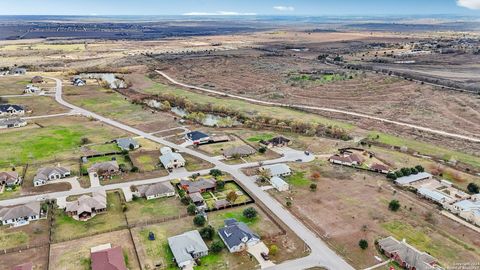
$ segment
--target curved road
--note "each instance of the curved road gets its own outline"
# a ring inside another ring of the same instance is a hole
[[[283,269],[287,270],[296,269],[305,269],[317,266],[321,266],[333,270],[354,270],[343,258],[332,250],[300,221],[295,217],[277,201],[255,184],[250,177],[247,176],[236,167],[228,165],[214,158],[154,136],[150,134],[124,124],[89,111],[69,103],[62,98],[62,81],[56,78],[49,78],[56,81],[56,89],[55,98],[57,102],[71,109],[75,112],[82,115],[96,119],[110,125],[143,137],[155,142],[168,146],[181,152],[187,153],[207,161],[213,164],[219,169],[229,173],[239,181],[266,206],[280,219],[307,244],[311,251],[308,256],[284,262],[267,269]]]
[[[244,100],[249,102],[261,104],[266,105],[284,107],[301,109],[305,109],[329,112],[338,113],[353,116],[374,120],[381,122],[407,127],[427,132],[449,137],[454,138],[461,139],[474,142],[480,142],[480,137],[473,137],[444,131],[425,127],[407,123],[387,119],[369,115],[343,110],[322,107],[303,105],[293,105],[275,102],[265,101],[226,93],[195,86],[194,86],[179,82],[169,76],[165,73],[158,70],[154,70],[159,74],[165,78],[172,83],[180,86],[201,91],[229,97]]]

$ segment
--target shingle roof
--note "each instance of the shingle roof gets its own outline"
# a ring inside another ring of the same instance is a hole
[[[182,154],[172,152],[168,152],[160,156],[160,160],[164,167],[168,167],[170,163],[175,161],[176,159],[177,161],[178,162],[185,162],[184,158],[180,155]]]
[[[105,192],[95,192],[97,193],[92,193],[92,196],[84,195],[83,195],[76,200],[71,202],[67,202],[65,211],[68,212],[76,212],[79,214],[85,212],[92,212],[92,209],[105,209],[107,206],[106,196]]]
[[[394,181],[395,183],[403,185],[408,184],[421,180],[432,177],[433,176],[429,173],[425,172],[420,172],[416,174],[412,174],[408,176],[399,177]]]
[[[179,264],[193,260],[191,253],[207,252],[208,248],[197,230],[192,230],[194,231],[189,231],[179,235],[168,238],[168,243],[178,265]]]
[[[198,140],[209,137],[209,135],[205,133],[198,131],[194,131],[187,133],[186,136],[189,139],[193,141]]]
[[[223,155],[227,157],[232,157],[230,156],[238,155],[242,156],[251,155],[256,153],[256,150],[252,147],[248,145],[240,145],[242,146],[231,147],[223,151]]]
[[[277,145],[287,143],[287,145],[290,141],[291,140],[282,136],[278,136],[266,141],[263,140],[259,142],[263,144],[268,144]]]
[[[112,248],[103,250],[91,253],[91,264],[92,270],[128,270],[125,263],[122,248],[119,246]]]
[[[0,211],[0,220],[5,220],[16,219],[16,218],[29,216],[40,215],[40,203],[38,202],[31,202],[26,204],[9,207],[1,208]]]
[[[352,153],[353,154],[344,153],[346,154],[336,154],[330,157],[329,159],[332,160],[336,160],[341,162],[352,163],[354,162],[361,163],[363,162],[363,159],[357,155]]]
[[[243,243],[242,239],[247,238],[247,242],[251,239],[260,239],[260,237],[252,231],[250,229],[245,223],[236,221],[235,219],[228,219],[224,221],[225,227],[218,229],[218,233],[220,234],[226,245],[230,248],[237,246]]]
[[[138,148],[139,146],[138,142],[132,138],[121,138],[116,140],[117,144],[121,149],[126,150],[130,150],[130,145],[132,145],[135,147],[133,148]]]
[[[63,175],[70,172],[70,170],[66,168],[57,166],[55,167],[45,167],[38,170],[37,173],[34,178],[34,182],[36,180],[49,180],[48,178],[50,174],[57,173]]]
[[[193,193],[198,192],[205,189],[211,189],[216,187],[216,181],[212,179],[209,179],[201,178],[195,181],[187,180],[181,180],[180,183],[181,186],[186,186],[189,193]]]
[[[159,194],[164,194],[174,192],[175,190],[171,183],[169,182],[163,182],[159,183],[155,183],[155,184],[139,186],[138,189],[139,193],[143,196],[151,196]]]
[[[119,167],[117,161],[114,160],[114,161],[101,162],[93,164],[88,170],[88,172],[92,172],[109,171],[118,171],[119,169]]]
[[[405,262],[409,265],[414,267],[418,270],[431,270],[436,269],[431,265],[436,263],[436,259],[430,255],[424,252],[419,251],[415,248],[408,244],[404,241],[399,241],[391,236],[380,240],[379,239],[378,243],[381,248],[389,253],[395,253]]]
[[[291,172],[291,170],[289,166],[285,164],[281,163],[282,164],[276,164],[263,166],[262,168],[270,171],[270,175],[275,176],[292,173]]]
[[[205,201],[204,200],[202,196],[199,192],[194,192],[196,193],[190,193],[189,196],[191,199],[193,203],[201,202]]]
[[[442,202],[446,202],[452,200],[452,198],[438,191],[427,188],[422,187],[417,190],[417,192],[420,194],[430,199],[440,203]]]
[[[14,171],[10,171],[12,172],[0,172],[0,182],[13,183],[18,180],[18,173]]]
[[[287,183],[282,179],[278,177],[275,176],[270,179],[270,180],[273,186],[278,187],[285,186],[283,185],[288,185],[288,183]]]
[[[0,112],[6,112],[11,108],[16,109],[14,110],[21,111],[25,109],[22,106],[14,104],[0,104]]]

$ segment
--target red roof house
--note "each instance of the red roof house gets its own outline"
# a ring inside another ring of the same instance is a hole
[[[119,246],[116,247],[102,250],[91,253],[91,260],[92,270],[127,270],[127,269],[121,247]]]

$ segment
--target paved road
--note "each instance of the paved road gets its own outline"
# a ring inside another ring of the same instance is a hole
[[[184,147],[154,136],[150,134],[113,120],[94,113],[66,102],[62,97],[62,84],[61,80],[54,78],[49,78],[57,81],[55,97],[57,102],[65,106],[74,110],[78,113],[98,120],[110,125],[124,130],[180,151],[200,158],[214,164],[216,168],[228,172],[245,186],[247,190],[260,200],[265,205],[308,245],[311,251],[310,255],[305,257],[285,262],[267,269],[304,269],[316,266],[320,266],[334,270],[349,270],[353,269],[344,259],[332,250],[300,221],[297,219],[277,201],[255,184],[249,177],[244,174],[236,167],[225,164],[214,158],[198,152],[192,149]],[[0,204],[12,204],[23,203],[30,200],[47,196],[50,198],[54,198],[89,192],[99,189],[120,189],[133,184],[138,185],[152,183],[190,176],[193,172],[181,172],[164,177],[127,183],[114,184],[100,187],[77,190],[73,190],[42,195],[19,198],[6,201],[0,201]],[[199,173],[206,173],[210,170],[206,170]]]
[[[194,86],[179,82],[169,76],[163,72],[156,70],[156,72],[174,84],[184,87],[201,91],[243,100],[250,102],[266,105],[284,107],[322,111],[337,113],[358,117],[374,120],[382,122],[415,129],[427,132],[449,137],[454,138],[461,139],[474,142],[480,142],[480,137],[475,137],[463,135],[425,127],[420,126],[403,122],[391,120],[374,116],[343,110],[322,107],[303,105],[296,105],[274,102],[265,101],[226,93],[224,92],[212,90],[200,87]]]

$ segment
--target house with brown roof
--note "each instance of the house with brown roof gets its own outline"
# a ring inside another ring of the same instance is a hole
[[[252,155],[256,153],[256,149],[248,145],[243,145],[239,146],[236,146],[228,148],[223,151],[223,154],[225,158],[242,157],[244,157]]]
[[[114,247],[112,249],[111,244],[102,245],[95,247],[91,248],[91,269],[94,270],[127,270],[127,269],[122,249],[120,246]]]
[[[16,171],[11,171],[9,172],[0,172],[0,186],[3,185],[10,187],[20,184],[22,180],[21,178]]]
[[[170,197],[175,195],[175,189],[170,182],[162,182],[160,183],[154,183],[156,184],[138,186],[136,191],[135,194],[139,197],[144,197],[148,200],[160,198],[165,197]]]
[[[93,217],[97,214],[107,212],[107,204],[106,195],[105,191],[100,191],[98,192],[93,192],[92,196],[84,195],[80,196],[77,200],[71,202],[67,202],[65,209],[66,214],[78,220],[84,221],[89,219]]]
[[[332,156],[329,158],[329,162],[336,164],[348,166],[357,166],[361,165],[364,161],[362,157],[361,157],[356,154],[348,152],[345,152],[341,154],[336,154]]]
[[[193,193],[200,192],[200,193],[208,191],[214,191],[216,188],[216,180],[212,179],[201,178],[197,180],[181,180],[180,183],[180,187],[188,193]]]
[[[29,224],[31,220],[34,221],[40,219],[42,215],[42,211],[39,202],[36,201],[25,204],[8,207],[0,208],[0,223],[3,225],[10,225],[15,227]]]
[[[35,76],[31,79],[31,83],[43,83],[44,81],[43,77],[39,76]]]
[[[261,140],[260,143],[261,144],[269,148],[276,147],[284,147],[289,145],[292,143],[291,140],[282,136],[278,136],[266,141],[265,140]]]
[[[385,165],[377,163],[373,163],[369,168],[370,170],[381,173],[386,174],[388,174],[390,172],[390,168]]]
[[[95,163],[88,169],[88,173],[94,175],[94,177],[107,178],[111,177],[120,173],[119,165],[118,164],[116,160],[111,161]]]

